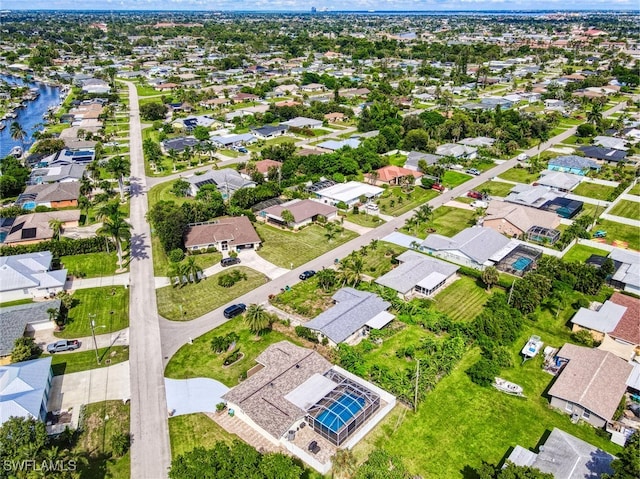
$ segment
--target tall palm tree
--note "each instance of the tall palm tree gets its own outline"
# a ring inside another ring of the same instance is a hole
[[[97,235],[106,236],[112,239],[116,245],[119,269],[122,269],[123,254],[122,241],[128,241],[131,237],[131,230],[132,226],[123,219],[120,213],[107,217],[104,221],[103,226],[96,231]]]
[[[117,177],[120,191],[121,202],[125,202],[124,193],[124,176],[128,176],[130,173],[130,161],[120,156],[116,156],[107,161],[106,169],[112,173]]]
[[[593,125],[597,125],[601,122],[603,117],[602,112],[602,105],[599,103],[594,103],[591,108],[587,115],[587,121]]]
[[[98,220],[105,220],[108,218],[112,218],[118,215],[123,216],[119,209],[119,205],[117,201],[113,200],[114,201],[109,201],[101,205],[98,209],[96,216]]]
[[[252,304],[248,306],[244,319],[249,329],[253,333],[258,335],[270,327],[272,321],[270,316],[263,306],[256,304]]]
[[[199,266],[196,261],[196,257],[191,256],[187,258],[186,262],[183,266],[183,274],[189,277],[193,277],[196,282],[200,281],[197,276],[203,272],[203,268]]]
[[[48,224],[52,231],[52,236],[54,240],[59,240],[61,231],[62,231],[64,223],[62,220],[54,218],[53,218],[49,220]]]
[[[10,129],[10,134],[12,139],[16,141],[20,141],[24,150],[24,141],[27,135],[26,131],[23,128],[18,122],[12,122]]]

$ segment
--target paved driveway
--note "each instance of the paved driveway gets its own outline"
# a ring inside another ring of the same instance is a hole
[[[215,412],[217,404],[222,401],[222,396],[230,389],[223,384],[212,379],[204,378],[197,378],[182,380],[165,378],[165,385],[167,400],[167,406],[172,416],[201,412]]]

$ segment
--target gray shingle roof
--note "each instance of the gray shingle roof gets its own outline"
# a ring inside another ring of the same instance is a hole
[[[600,166],[594,161],[587,158],[582,157],[574,155],[568,155],[564,156],[561,156],[554,158],[549,161],[549,166],[559,167],[563,168],[582,169],[586,170],[591,168],[600,170]]]
[[[31,253],[19,255],[0,257],[0,292],[32,288],[50,288],[63,286],[66,280],[67,269],[53,271],[49,271],[52,260],[52,253],[48,251],[43,252]]]
[[[0,308],[0,357],[9,355],[13,348],[15,340],[23,336],[27,324],[48,321],[49,317],[47,310],[51,308],[59,309],[60,305],[60,300],[48,301],[19,305],[4,308]]]
[[[448,277],[454,274],[460,267],[413,251],[407,251],[396,257],[401,264],[375,281],[378,284],[389,287],[403,294],[407,293],[419,283],[435,273]]]
[[[451,238],[440,235],[434,234],[429,235],[421,244],[421,248],[435,251],[456,250],[469,257],[479,264],[483,264],[496,253],[506,246],[510,241],[509,239],[497,232],[489,228],[481,227],[472,227],[464,230]]]
[[[217,170],[211,170],[201,175],[193,175],[185,180],[198,188],[206,184],[215,184],[219,190],[227,190],[231,193],[241,188],[255,186],[254,182],[246,180],[235,170],[228,168]]]
[[[332,298],[337,304],[303,325],[309,328],[320,332],[337,344],[342,342],[365,325],[370,320],[378,314],[388,309],[391,305],[373,293],[359,291],[352,288],[342,288],[335,293]]]

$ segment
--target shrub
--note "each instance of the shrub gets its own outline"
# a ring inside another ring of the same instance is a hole
[[[314,343],[318,343],[319,342],[317,333],[316,333],[310,329],[303,326],[295,326],[295,332],[297,336],[305,339]],[[324,337],[323,342],[325,338]]]
[[[581,329],[571,335],[572,340],[579,344],[583,345],[590,348],[594,347],[595,340],[589,331],[585,329]]]
[[[470,378],[472,382],[485,387],[491,385],[499,372],[499,367],[495,362],[483,357],[482,358],[468,369],[467,369],[466,373]]]
[[[216,353],[221,353],[228,350],[231,345],[239,340],[239,336],[235,332],[231,332],[225,336],[215,336],[211,341],[211,349]]]
[[[240,348],[237,348],[230,354],[224,359],[223,363],[224,367],[234,363],[239,360],[241,355],[240,350]]]
[[[221,412],[226,408],[226,404],[224,402],[220,402],[216,404],[216,410],[217,412]]]
[[[111,439],[111,445],[113,452],[115,456],[120,457],[124,456],[128,450],[130,446],[130,435],[127,433],[120,432],[113,435]]]
[[[54,257],[58,257],[98,252],[110,251],[114,251],[115,247],[114,243],[103,237],[91,237],[93,238],[73,239],[64,238],[60,240],[51,240],[29,245],[4,246],[0,248],[0,256],[7,256],[37,252],[46,251],[51,251]]]
[[[178,248],[171,250],[168,256],[169,256],[169,260],[174,263],[178,263],[182,261],[184,259],[185,255],[184,251]]]
[[[225,275],[221,275],[218,279],[218,285],[225,288],[229,288],[233,286],[236,282],[234,278],[233,278],[231,274],[223,274]]]

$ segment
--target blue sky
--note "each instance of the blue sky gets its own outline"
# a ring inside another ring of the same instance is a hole
[[[584,0],[580,3],[563,0],[541,0],[537,1],[527,0],[351,0],[347,3],[343,0],[256,0],[241,2],[234,0],[84,0],[80,3],[76,0],[32,0],[26,3],[22,0],[1,0],[0,8],[16,10],[33,9],[47,9],[74,10],[78,9],[97,10],[224,10],[231,11],[235,10],[308,11],[314,6],[319,9],[326,8],[333,11],[340,10],[418,10],[431,11],[454,10],[520,10],[547,9],[551,10],[582,9],[608,9],[625,10],[638,9],[639,5],[638,0]]]

